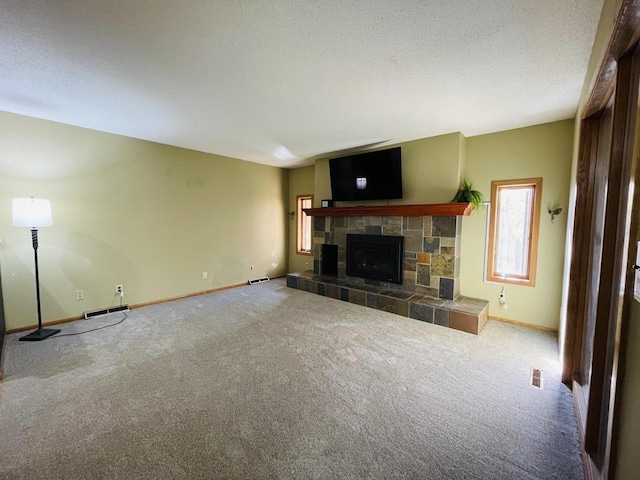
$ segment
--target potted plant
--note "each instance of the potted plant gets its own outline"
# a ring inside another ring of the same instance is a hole
[[[472,190],[472,183],[465,180],[463,180],[456,194],[452,200],[452,203],[470,203],[475,211],[483,203],[484,199],[482,193],[476,190]]]

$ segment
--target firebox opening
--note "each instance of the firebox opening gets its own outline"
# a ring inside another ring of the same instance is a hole
[[[347,234],[346,269],[346,275],[399,284],[402,283],[404,244],[404,237],[399,236]]]

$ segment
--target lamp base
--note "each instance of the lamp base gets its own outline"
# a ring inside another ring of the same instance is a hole
[[[50,329],[40,328],[29,334],[18,339],[21,341],[39,341],[43,340],[60,332],[60,329]]]

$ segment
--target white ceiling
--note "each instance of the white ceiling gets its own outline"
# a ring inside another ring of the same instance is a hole
[[[574,117],[603,0],[243,0],[0,0],[0,110],[282,167],[305,165],[320,155],[378,142],[392,143],[457,131],[469,136]],[[295,157],[282,161],[275,154],[289,151]]]

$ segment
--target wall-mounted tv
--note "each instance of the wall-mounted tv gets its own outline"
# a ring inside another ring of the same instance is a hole
[[[389,149],[337,158],[329,160],[332,197],[334,201],[379,200],[402,198],[401,146]]]

